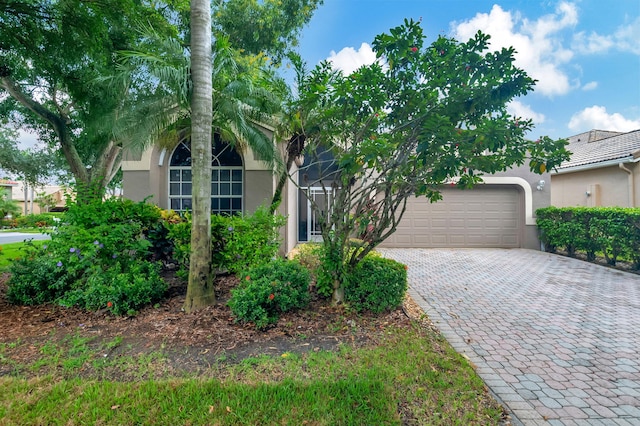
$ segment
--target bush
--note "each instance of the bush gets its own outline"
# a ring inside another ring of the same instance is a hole
[[[563,208],[549,207],[536,210],[537,221],[541,237],[547,251],[553,252],[558,248],[563,248],[569,256],[574,256],[576,252],[582,252],[586,254],[587,260],[594,261],[596,252],[601,252],[608,264],[615,265],[621,255],[634,264],[634,269],[640,269],[640,210],[631,208],[603,207],[590,208],[582,207],[569,207]]]
[[[127,267],[118,262],[112,267],[100,274],[93,274],[80,286],[66,293],[58,302],[64,306],[75,306],[92,311],[106,309],[117,315],[133,314],[146,305],[153,303],[161,299],[168,288],[168,284],[160,277],[158,264],[142,261]]]
[[[46,257],[33,257],[27,256],[13,262],[11,268],[12,273],[8,283],[7,298],[10,303],[24,305],[37,305],[52,302],[65,294],[70,288],[70,284],[65,270],[57,266]]]
[[[51,227],[56,225],[56,221],[54,220],[54,216],[50,214],[28,214],[30,215],[21,216],[17,217],[15,223],[17,228],[36,228]]]
[[[59,227],[51,233],[51,240],[39,247],[30,247],[23,260],[12,263],[8,291],[10,302],[24,304],[36,304],[48,302],[60,303],[67,306],[74,305],[90,310],[106,308],[117,314],[129,313],[138,309],[145,304],[157,300],[166,290],[166,286],[159,277],[158,266],[150,262],[154,259],[154,246],[147,235],[162,225],[159,208],[130,201],[111,200],[104,203],[96,202],[89,204],[71,206]],[[161,240],[161,236],[154,238],[154,242]]]
[[[348,279],[345,285],[345,300],[355,312],[368,311],[375,313],[380,313],[386,310],[392,310],[396,308],[402,303],[408,286],[406,266],[393,260],[375,256],[368,255],[347,275]]]
[[[214,264],[233,273],[238,273],[249,268],[270,262],[277,254],[281,243],[280,239],[279,230],[286,222],[285,216],[271,214],[267,208],[263,206],[257,209],[253,214],[244,216],[212,216],[212,240],[216,242],[213,257]]]
[[[308,289],[310,281],[310,273],[297,262],[278,259],[269,263],[250,269],[242,275],[242,283],[235,289],[231,290],[231,297],[228,304],[237,320],[241,322],[253,322],[258,329],[264,329],[267,325],[277,322],[280,313],[306,307],[310,301],[310,297]]]
[[[280,245],[279,228],[286,224],[286,217],[270,214],[267,207],[260,207],[254,214],[242,216],[237,215],[231,216],[213,215],[211,219],[212,245],[212,263],[215,268],[224,270],[234,273],[238,273],[249,268],[269,262],[277,255]],[[173,239],[176,249],[175,256],[180,264],[184,275],[189,266],[190,240],[191,221],[187,214],[185,222],[175,224],[170,226],[169,237]]]

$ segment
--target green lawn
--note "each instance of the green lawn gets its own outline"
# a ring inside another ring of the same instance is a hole
[[[0,423],[28,425],[53,424],[78,425],[82,424],[165,425],[398,425],[402,424],[497,425],[503,411],[488,395],[482,382],[469,364],[440,337],[430,330],[417,326],[407,329],[389,329],[376,347],[364,349],[343,346],[338,352],[322,351],[251,358],[234,363],[222,356],[195,377],[183,372],[175,375],[175,358],[161,350],[154,353],[104,356],[123,342],[119,338],[102,344],[75,335],[61,340],[49,340],[36,346],[41,357],[26,366],[12,361],[11,355],[29,342],[0,343],[0,383]]]
[[[0,273],[8,270],[12,261],[23,256],[24,253],[22,249],[24,242],[18,242],[5,244],[0,245]],[[33,244],[38,246],[43,244],[47,241],[41,240],[37,240],[32,242]]]

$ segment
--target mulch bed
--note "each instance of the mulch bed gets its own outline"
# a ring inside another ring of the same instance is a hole
[[[38,343],[71,335],[94,338],[91,341],[108,341],[116,337],[124,339],[120,349],[132,354],[143,354],[158,350],[177,356],[181,371],[198,370],[202,365],[222,357],[228,360],[239,361],[247,357],[288,352],[302,353],[306,351],[333,350],[345,343],[359,347],[376,344],[377,338],[389,327],[410,327],[412,317],[432,327],[418,306],[410,299],[406,300],[403,307],[380,315],[351,313],[342,307],[331,306],[328,301],[315,297],[308,309],[283,314],[277,323],[265,330],[257,330],[250,324],[237,324],[227,304],[231,291],[239,282],[235,276],[219,276],[217,280],[217,304],[188,314],[182,310],[187,284],[168,271],[164,277],[170,285],[167,297],[159,304],[144,308],[135,316],[114,316],[106,311],[91,312],[49,304],[38,306],[18,306],[9,304],[6,297],[8,274],[0,275],[0,344],[18,341],[31,344],[19,346],[20,351],[12,351],[11,358],[24,366],[38,358]]]

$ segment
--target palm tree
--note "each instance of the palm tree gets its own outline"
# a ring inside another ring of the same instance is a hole
[[[215,297],[210,268],[211,252],[210,225],[211,133],[216,132],[224,141],[241,149],[248,147],[262,160],[275,168],[279,160],[274,142],[259,129],[256,123],[271,124],[274,111],[279,108],[280,102],[263,83],[260,58],[245,59],[233,49],[226,37],[217,35],[213,51],[211,47],[211,31],[204,32],[195,28],[203,25],[209,10],[208,1],[191,2],[191,43],[187,49],[179,40],[162,38],[149,27],[144,29],[147,42],[140,50],[123,52],[124,62],[122,73],[117,80],[128,87],[129,96],[123,104],[115,132],[127,142],[130,149],[140,149],[155,143],[170,148],[183,141],[191,139],[193,191],[192,231],[189,282],[184,310],[189,311],[214,303]]]
[[[215,303],[215,293],[210,266],[211,262],[211,209],[210,168],[212,155],[211,138],[212,106],[212,93],[211,34],[211,24],[210,5],[208,0],[191,0],[191,64],[193,89],[191,99],[191,150],[192,154],[193,208],[191,238],[190,267],[188,285],[184,308],[186,312]]]
[[[139,50],[122,52],[124,60],[120,75],[115,79],[115,87],[127,86],[129,95],[123,103],[120,114],[117,118],[115,132],[126,141],[128,149],[141,150],[153,143],[170,149],[191,138],[191,126],[193,82],[193,70],[190,64],[190,48],[177,39],[164,37],[149,27],[141,28],[146,42]],[[239,149],[249,148],[263,161],[272,166],[276,166],[279,160],[273,141],[259,129],[259,124],[274,126],[274,115],[281,107],[280,99],[269,88],[270,78],[260,67],[265,58],[243,58],[231,45],[227,37],[223,35],[216,35],[212,53],[211,83],[212,89],[212,112],[211,129],[226,142]]]

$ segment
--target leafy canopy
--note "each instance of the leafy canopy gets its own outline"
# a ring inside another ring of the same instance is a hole
[[[328,63],[321,64],[309,74],[300,89],[299,109],[317,113],[302,115],[310,120],[302,128],[315,129],[307,135],[307,155],[313,158],[302,170],[303,186],[321,186],[333,199],[332,205],[311,203],[319,217],[327,259],[332,265],[333,282],[339,287],[345,268],[355,266],[367,253],[393,233],[404,212],[407,199],[413,196],[425,196],[433,202],[441,199],[441,185],[451,183],[465,188],[480,182],[484,173],[491,174],[528,163],[531,172],[542,173],[560,164],[568,155],[564,141],[554,141],[546,137],[532,142],[525,137],[534,126],[531,120],[511,116],[507,111],[507,103],[533,90],[535,82],[521,69],[514,66],[514,50],[508,47],[495,52],[489,50],[489,36],[479,32],[465,43],[441,36],[430,45],[425,45],[423,30],[418,22],[405,20],[404,24],[374,38],[373,47],[379,60],[347,76],[335,72]],[[361,238],[354,249],[349,247],[349,238],[355,234]],[[330,151],[330,157],[318,153]]]

